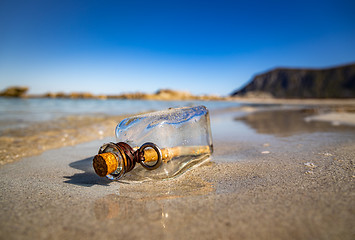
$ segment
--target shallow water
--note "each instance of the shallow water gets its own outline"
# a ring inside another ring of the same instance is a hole
[[[108,100],[86,99],[22,99],[0,98],[0,165],[11,162],[21,158],[38,154],[49,149],[73,145],[84,142],[111,137],[114,141],[114,129],[121,120],[129,115],[150,111],[166,109],[170,107],[177,107],[199,105],[205,105],[211,112],[211,122],[213,139],[222,142],[228,141],[232,142],[241,138],[246,139],[252,138],[255,132],[259,133],[257,140],[267,142],[262,135],[271,135],[277,137],[285,137],[300,134],[322,132],[349,132],[354,135],[354,127],[336,126],[323,122],[307,122],[303,120],[307,117],[318,114],[319,108],[315,107],[309,108],[302,106],[243,104],[237,102],[217,101],[156,101],[134,100],[122,100],[112,99]],[[258,109],[266,110],[266,106],[268,111],[262,111],[252,112]]]
[[[86,115],[104,115],[113,116],[130,114],[134,114],[142,112],[160,110],[166,109],[172,107],[179,107],[197,105],[204,105],[209,109],[214,110],[214,109],[240,106],[240,104],[235,102],[217,101],[162,101],[140,100],[130,100],[110,99],[106,100],[90,99],[52,99],[48,98],[32,99],[10,98],[0,98],[0,131],[11,128],[26,127],[34,123],[49,121],[69,116]]]

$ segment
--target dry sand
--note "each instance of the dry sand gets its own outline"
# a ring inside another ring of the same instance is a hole
[[[40,155],[2,166],[0,170],[0,180],[2,188],[0,195],[0,239],[7,239],[273,239],[355,239],[355,173],[354,169],[355,149],[355,127],[341,125],[335,126],[326,122],[311,121],[307,122],[302,119],[314,113],[308,110],[288,109],[272,111],[258,111],[247,114],[241,111],[212,113],[212,127],[215,151],[212,159],[206,164],[193,169],[178,178],[166,181],[154,181],[137,184],[127,184],[115,182],[96,176],[92,168],[92,157],[102,143],[113,139],[98,140],[68,147],[47,151]]]

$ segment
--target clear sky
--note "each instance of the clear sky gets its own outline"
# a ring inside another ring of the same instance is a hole
[[[30,87],[30,93],[86,91],[98,94],[110,94],[139,91],[152,93],[161,88],[187,90],[195,94],[210,94],[227,95],[245,84],[256,74],[277,67],[306,67],[317,68],[334,66],[355,62],[355,0],[340,0],[256,1],[252,0],[238,1],[217,0],[213,1],[176,0],[146,1],[127,0],[123,1],[55,0],[0,0],[0,89],[13,85],[24,85]]]

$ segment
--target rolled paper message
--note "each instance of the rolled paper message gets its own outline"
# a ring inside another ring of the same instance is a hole
[[[210,147],[208,146],[180,146],[176,147],[168,148],[161,149],[162,155],[162,159],[165,163],[172,159],[176,157],[183,156],[194,156],[202,154],[206,154],[211,153]],[[158,157],[154,149],[148,149],[144,150],[145,162],[148,162],[157,161],[157,157]]]
[[[167,162],[177,157],[188,156],[194,156],[204,154],[210,154],[212,149],[208,146],[179,146],[177,147],[167,148],[161,149],[162,157],[163,162]],[[118,167],[118,160],[114,153],[106,152],[96,155],[93,160],[93,166],[97,174],[102,177],[115,172]],[[154,162],[158,160],[158,156],[155,150],[151,148],[144,150],[144,156],[145,162]],[[125,162],[129,161],[126,156],[122,153],[122,157]]]

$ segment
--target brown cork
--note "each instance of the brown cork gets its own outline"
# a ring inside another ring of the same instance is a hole
[[[103,177],[113,172],[117,169],[118,165],[118,163],[116,157],[113,153],[109,152],[105,153],[102,153],[95,156],[93,160],[93,166],[97,175]]]

